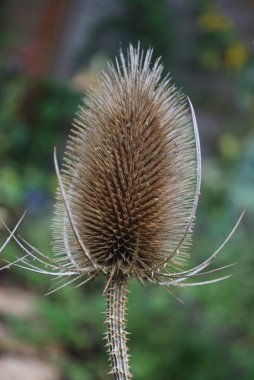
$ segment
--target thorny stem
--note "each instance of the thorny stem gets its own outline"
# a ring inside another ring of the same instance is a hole
[[[106,316],[107,332],[106,334],[108,351],[112,369],[110,373],[112,373],[114,380],[129,380],[132,376],[129,371],[128,349],[126,344],[127,338],[125,314],[127,299],[127,280],[122,278],[117,277],[112,279],[105,294],[106,296],[107,307]]]

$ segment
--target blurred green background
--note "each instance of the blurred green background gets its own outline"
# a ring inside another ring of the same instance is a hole
[[[0,4],[0,218],[12,228],[24,211],[28,212],[20,230],[27,240],[45,252],[51,252],[50,233],[54,193],[56,185],[52,156],[54,146],[58,146],[58,156],[62,155],[74,113],[87,87],[94,82],[95,75],[120,48],[125,49],[129,41],[136,45],[139,40],[143,48],[154,46],[155,56],[161,55],[166,73],[170,70],[174,81],[191,99],[195,108],[200,132],[202,155],[202,189],[189,266],[197,264],[215,250],[224,239],[245,206],[246,213],[239,228],[214,265],[220,266],[235,262],[239,264],[232,269],[234,276],[228,280],[211,286],[172,290],[184,301],[182,305],[159,287],[141,287],[134,280],[130,285],[128,318],[129,322],[131,363],[134,379],[187,380],[254,379],[254,283],[253,279],[254,257],[253,247],[254,207],[254,61],[253,50],[254,20],[254,0],[235,1],[119,0],[44,0],[2,0]],[[0,380],[89,380],[110,379],[103,337],[105,330],[104,321],[103,278],[83,288],[67,287],[50,296],[43,297],[52,284],[49,278],[17,269],[0,272]],[[2,258],[13,258],[22,254],[15,243],[10,243]],[[1,245],[8,236],[1,223]]]

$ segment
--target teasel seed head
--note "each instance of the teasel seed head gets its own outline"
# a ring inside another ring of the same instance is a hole
[[[169,78],[161,79],[163,68],[159,59],[151,66],[152,49],[145,54],[138,49],[134,49],[130,44],[127,59],[120,52],[120,60],[116,59],[115,64],[110,63],[107,70],[101,74],[98,88],[91,91],[83,100],[75,119],[73,128],[68,139],[61,176],[65,193],[77,231],[86,249],[86,255],[78,243],[66,211],[66,205],[60,188],[57,193],[54,229],[54,252],[60,255],[68,250],[70,255],[81,269],[89,269],[92,265],[107,275],[118,273],[143,279],[152,277],[152,273],[163,268],[166,260],[172,255],[190,220],[195,194],[197,158],[196,159],[195,137],[190,110],[187,99],[171,82]],[[175,253],[167,265],[178,264],[183,257],[191,234],[189,230],[185,240],[185,246],[181,246],[181,252]]]

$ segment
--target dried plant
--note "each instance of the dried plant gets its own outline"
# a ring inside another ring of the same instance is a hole
[[[53,259],[44,254],[17,235],[16,231],[23,217],[10,234],[2,248],[13,238],[24,249],[24,256],[5,266],[14,265],[61,279],[69,278],[53,291],[75,281],[80,286],[101,274],[105,276],[106,282],[104,292],[107,304],[106,320],[107,328],[107,343],[113,377],[117,380],[131,379],[126,342],[125,317],[127,286],[128,280],[134,277],[142,283],[147,282],[164,287],[202,285],[224,280],[228,275],[211,280],[188,282],[193,278],[224,269],[228,266],[204,272],[232,235],[240,221],[241,217],[222,245],[206,260],[195,268],[184,270],[179,269],[187,259],[186,250],[189,245],[200,191],[201,171],[200,147],[196,120],[191,102],[173,85],[168,77],[161,79],[163,67],[159,59],[151,66],[152,50],[148,50],[146,54],[130,45],[126,59],[120,51],[120,58],[109,64],[107,71],[102,73],[99,79],[99,88],[88,93],[74,120],[74,126],[69,136],[61,172],[54,151],[54,161],[58,182],[53,229]]]

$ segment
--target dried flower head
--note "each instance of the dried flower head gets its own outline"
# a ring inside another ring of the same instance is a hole
[[[69,277],[80,285],[102,273],[107,279],[104,291],[107,298],[108,345],[114,379],[130,379],[124,318],[126,299],[126,285],[128,278],[134,277],[142,282],[146,281],[163,286],[183,285],[188,286],[215,282],[223,279],[227,276],[208,281],[188,282],[190,278],[199,276],[230,238],[239,223],[240,219],[220,248],[201,264],[193,269],[180,271],[179,267],[186,259],[186,249],[189,244],[200,190],[201,164],[198,132],[194,111],[190,101],[173,85],[168,77],[161,79],[163,67],[159,59],[151,66],[152,50],[148,50],[146,54],[130,45],[126,59],[120,51],[120,59],[116,59],[99,78],[99,87],[88,93],[78,111],[69,137],[61,171],[59,169],[55,151],[54,160],[58,183],[53,230],[54,259],[45,255],[15,234],[19,222],[2,248],[13,238],[25,250],[25,255],[12,264],[34,271],[62,278]],[[28,261],[29,256],[36,260],[37,265]],[[218,271],[224,267],[206,273]]]
[[[68,141],[61,178],[63,186],[58,191],[54,229],[54,248],[56,255],[62,255],[65,263],[67,250],[73,264],[84,271],[99,270],[109,276],[119,273],[144,279],[153,278],[158,269],[163,268],[166,260],[171,264],[184,255],[183,249],[178,255],[175,249],[186,230],[191,214],[195,195],[196,173],[196,158],[194,133],[190,114],[183,96],[166,78],[160,83],[162,67],[158,60],[150,69],[151,49],[144,55],[131,47],[126,61],[121,53],[119,63],[116,59],[116,67],[110,64],[108,71],[101,75],[99,88],[89,94],[80,108],[74,123],[74,127]],[[69,215],[66,204],[70,210]],[[188,230],[186,238],[190,235]]]

